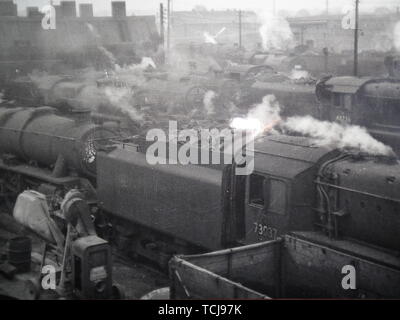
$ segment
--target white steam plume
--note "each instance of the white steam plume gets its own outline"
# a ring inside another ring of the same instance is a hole
[[[301,68],[301,66],[295,66],[292,70],[289,77],[290,77],[291,80],[310,79],[310,75],[308,71]]]
[[[210,34],[208,32],[204,32],[203,34],[205,41],[205,43],[216,44],[214,45],[218,44],[218,43],[214,37]]]
[[[132,120],[136,121],[140,121],[144,119],[144,115],[140,113],[137,109],[133,107],[131,99],[132,95],[129,89],[123,88],[106,87],[104,92],[108,100],[114,108],[116,108],[125,114],[129,116]]]
[[[273,15],[269,12],[266,11],[259,14],[258,17],[262,25],[259,30],[260,36],[261,34],[263,48],[266,50],[276,49],[281,50],[286,50],[294,46],[294,36],[289,24],[287,20],[283,17],[277,15]]]
[[[398,22],[397,22],[394,28],[394,45],[396,49],[396,50],[400,52],[400,21]]]
[[[99,50],[108,60],[109,64],[115,68],[117,65],[117,60],[112,53],[105,48],[100,42],[101,41],[101,37],[97,30],[92,24],[88,23],[86,23],[86,25],[90,32],[96,40],[96,44]]]
[[[371,155],[378,155],[393,156],[394,152],[391,148],[376,140],[368,133],[366,128],[353,125],[344,125],[318,120],[310,116],[300,117],[291,117],[285,120],[280,115],[281,109],[274,96],[269,95],[264,98],[262,103],[250,110],[246,118],[235,118],[231,123],[232,129],[246,130],[260,134],[263,132],[269,132],[274,133],[273,128],[279,124],[281,128],[310,137],[314,139],[314,143],[320,146],[326,146],[341,149],[357,149]]]
[[[226,28],[224,26],[218,33],[213,36],[210,33],[206,32],[203,33],[205,39],[205,43],[216,44],[214,45],[218,44],[217,38],[224,32],[225,32]]]
[[[334,147],[341,149],[348,149],[346,148],[358,149],[363,152],[373,155],[393,155],[394,153],[391,148],[376,140],[368,133],[366,129],[359,126],[351,125],[342,125],[338,123],[332,123],[330,122],[317,120],[310,116],[304,117],[293,117],[289,118],[284,122],[283,126],[288,129],[314,138],[317,145]]]
[[[143,120],[143,116],[135,107],[131,88],[141,84],[145,81],[144,77],[139,71],[130,73],[125,76],[121,68],[116,77],[121,81],[127,83],[126,87],[98,87],[96,81],[102,74],[89,70],[79,76],[75,81],[70,80],[56,83],[63,78],[45,73],[34,72],[29,75],[31,80],[38,88],[46,99],[47,105],[55,105],[59,101],[67,100],[72,108],[86,108],[96,112],[103,107],[113,114],[113,111],[118,111],[129,116],[134,121],[139,121]],[[70,94],[74,87],[81,88],[77,96],[71,96]]]
[[[247,130],[255,132],[256,136],[266,131],[269,131],[273,129],[273,127],[281,121],[281,115],[280,117],[281,110],[280,106],[276,99],[274,95],[268,95],[263,98],[262,103],[251,109],[245,118],[235,118],[231,123],[231,128],[239,130]]]
[[[116,68],[116,72],[128,72],[130,73],[138,71],[141,72],[145,71],[146,69],[150,67],[154,69],[158,68],[157,67],[154,61],[151,57],[142,57],[141,63],[129,65],[122,68],[118,66]]]
[[[210,90],[209,92],[208,90],[204,96],[203,102],[205,111],[206,111],[207,115],[210,115],[215,114],[215,109],[214,100],[216,96],[216,94],[215,92]]]

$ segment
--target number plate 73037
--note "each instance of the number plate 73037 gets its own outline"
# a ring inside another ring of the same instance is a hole
[[[255,222],[254,225],[254,232],[259,236],[268,238],[274,240],[276,240],[278,235],[278,230],[272,227],[270,227],[266,225]]]

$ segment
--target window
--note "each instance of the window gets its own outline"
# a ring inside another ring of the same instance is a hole
[[[344,106],[347,111],[351,111],[352,109],[352,107],[354,103],[354,96],[349,94],[345,94],[347,95],[344,95]]]
[[[283,181],[271,179],[270,182],[270,201],[268,211],[282,215],[285,214],[286,208],[286,186],[284,182]]]
[[[285,182],[281,180],[273,179],[269,179],[260,175],[252,174],[250,178],[249,204],[267,209],[266,211],[272,213],[284,215],[286,211],[287,189]]]
[[[336,106],[341,106],[341,95],[338,93],[334,93],[333,96],[333,105]]]
[[[264,189],[265,177],[258,175],[254,174],[250,176],[250,183],[249,202],[250,204],[264,207],[265,203],[265,196]]]

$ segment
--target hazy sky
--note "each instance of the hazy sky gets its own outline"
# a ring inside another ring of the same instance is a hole
[[[173,0],[173,6],[174,10],[190,10],[196,5],[203,5],[209,9],[224,9],[228,8],[235,9],[252,9],[252,10],[272,8],[273,0]],[[311,12],[320,12],[326,8],[326,0],[276,0],[276,6],[278,11],[283,10],[295,12],[303,8]],[[127,0],[127,5],[128,13],[143,11],[153,12],[157,9],[160,2],[166,2],[166,0]],[[380,7],[385,6],[391,8],[400,7],[400,0],[361,0],[360,8],[368,11],[375,7]],[[111,0],[77,0],[78,3],[94,3],[95,14],[103,14],[106,12],[110,15],[110,4]],[[42,6],[50,2],[48,0],[14,0],[19,6],[20,12],[27,6]],[[330,6],[333,9],[339,10],[344,7],[353,4],[355,0],[329,0]],[[60,0],[54,0],[54,3],[58,3]]]

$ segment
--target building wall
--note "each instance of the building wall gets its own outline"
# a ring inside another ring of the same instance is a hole
[[[331,52],[339,53],[343,51],[349,51],[354,49],[354,30],[347,30],[342,28],[342,17],[337,16],[323,19],[315,19],[307,21],[307,19],[291,19],[290,22],[295,35],[297,44],[307,44],[307,41],[313,41],[315,49],[321,49],[325,47],[329,48]],[[360,51],[369,51],[373,50],[382,51],[390,51],[393,46],[394,28],[396,23],[400,21],[400,16],[394,14],[383,17],[381,16],[361,16],[360,21],[360,26],[359,47]]]
[[[182,43],[195,43],[200,44],[205,42],[204,32],[214,36],[224,28],[226,29],[216,39],[218,43],[223,44],[231,45],[239,43],[239,11],[229,10],[231,11],[217,11],[195,12],[173,12],[171,36],[172,42],[177,44]],[[242,12],[242,44],[246,47],[251,47],[260,41],[259,31],[260,26],[254,13],[250,12]]]
[[[186,43],[190,42],[201,43],[205,42],[204,31],[214,35],[224,27],[227,29],[217,39],[219,43],[232,45],[239,42],[239,17],[237,11],[209,11],[205,12],[174,12],[172,23],[172,38],[175,43]],[[295,45],[313,43],[316,50],[321,50],[326,47],[332,51],[339,53],[344,50],[353,50],[354,31],[342,29],[342,16],[321,16],[319,17],[293,18],[288,19],[295,37]],[[359,41],[360,50],[374,50],[389,51],[393,44],[393,30],[396,23],[400,21],[400,15],[396,14],[391,14],[386,16],[364,15],[360,16],[360,27],[361,31]],[[261,38],[259,32],[261,25],[255,13],[249,12],[243,12],[242,38],[244,46],[249,49],[253,48],[256,44],[261,42]]]
[[[66,19],[57,19],[57,26],[55,30],[43,30],[41,24],[41,18],[5,17],[0,17],[0,56],[4,59],[11,58],[15,58],[14,53],[16,49],[16,44],[25,43],[33,48],[34,54],[42,58],[47,58],[59,53],[65,53],[75,51],[83,47],[93,45],[112,45],[125,43],[138,47],[151,40],[157,32],[154,17],[150,16],[140,16],[138,17],[127,17],[123,19],[105,18],[101,18],[97,17],[85,19],[78,18]],[[87,25],[89,23],[94,26],[98,33],[98,37],[91,33]]]

